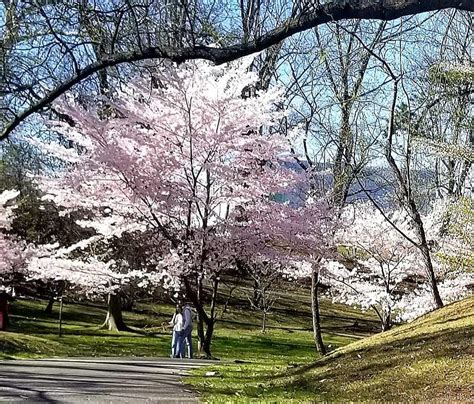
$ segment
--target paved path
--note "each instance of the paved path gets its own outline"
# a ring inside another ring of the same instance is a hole
[[[203,361],[194,361],[163,359],[156,359],[84,358],[86,359],[54,360],[28,360],[0,361],[0,401],[15,402],[82,403],[113,403],[117,402],[126,403],[179,402],[188,403],[197,401],[196,396],[190,388],[182,384],[181,380],[187,370],[210,363]]]

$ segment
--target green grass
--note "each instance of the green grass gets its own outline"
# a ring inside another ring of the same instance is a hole
[[[247,296],[251,291],[244,283],[233,296],[227,312],[223,314],[217,325],[213,342],[213,354],[222,359],[220,364],[195,370],[187,380],[198,389],[204,401],[220,402],[249,401],[289,402],[294,401],[365,401],[462,400],[474,399],[473,389],[474,298],[459,302],[392,331],[363,338],[377,330],[378,325],[372,313],[363,313],[353,308],[322,300],[322,322],[325,343],[330,346],[330,355],[320,359],[315,352],[312,338],[309,296],[303,287],[292,287],[279,294],[277,304],[269,319],[269,331],[263,335],[260,331],[261,323],[260,313],[248,310]],[[106,316],[105,308],[87,304],[64,304],[64,336],[58,337],[57,305],[52,316],[44,314],[45,301],[17,299],[11,307],[12,325],[9,332],[0,332],[0,358],[78,357],[93,356],[156,357],[169,355],[170,333],[161,329],[160,324],[170,318],[173,309],[171,305],[138,304],[133,312],[123,312],[127,324],[140,332],[111,332],[98,329]],[[206,377],[205,373],[211,370],[218,372],[212,377]],[[220,300],[226,299],[228,290],[224,288]]]
[[[299,366],[289,366],[285,358],[272,355],[265,358],[259,357],[249,364],[225,364],[206,369],[197,369],[189,380],[200,392],[204,401],[218,402],[241,401],[297,402],[320,401],[336,402],[347,401],[465,401],[474,401],[474,298],[469,298],[427,315],[410,324],[345,345],[346,340],[334,341],[335,346],[343,346],[326,356],[308,364],[310,357],[303,354],[292,356],[299,361]],[[218,372],[216,377],[204,377],[205,372],[211,370]],[[327,341],[333,342],[330,336]]]
[[[74,357],[83,356],[162,356],[168,355],[169,337],[166,333],[161,332],[148,335],[144,333],[122,332],[118,333],[98,329],[105,318],[105,309],[88,305],[68,304],[64,306],[63,320],[63,336],[59,337],[58,333],[57,306],[53,315],[47,315],[43,312],[46,302],[38,300],[17,300],[12,306],[11,326],[8,333],[0,333],[0,358]],[[134,313],[125,313],[125,318],[128,324],[136,327],[149,326],[155,326],[168,317],[171,307],[163,307],[164,311],[152,317],[146,315]]]
[[[161,329],[160,324],[170,319],[173,311],[173,306],[144,303],[137,304],[133,312],[124,312],[125,323],[141,332],[112,332],[99,329],[99,325],[105,320],[106,312],[104,308],[88,304],[65,304],[63,312],[63,337],[58,337],[58,305],[55,304],[53,315],[47,315],[42,311],[46,305],[45,300],[19,299],[11,305],[12,323],[8,333],[0,333],[0,358],[76,357],[85,356],[125,356],[156,357],[169,355],[170,331]],[[244,282],[234,293],[226,313],[222,314],[217,324],[212,348],[214,355],[224,360],[249,360],[289,362],[300,361],[309,361],[315,358],[312,338],[309,295],[306,289],[288,284],[278,296],[278,301],[268,323],[269,331],[265,334],[260,333],[261,321],[260,313],[250,311],[247,297],[252,291]],[[323,325],[328,343],[334,349],[374,330],[377,326],[373,316],[343,305],[337,305],[324,301]],[[227,300],[229,290],[224,286],[221,291],[220,301]]]

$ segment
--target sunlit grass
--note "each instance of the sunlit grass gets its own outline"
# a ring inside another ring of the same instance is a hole
[[[268,332],[260,333],[260,314],[246,308],[244,298],[238,296],[217,325],[212,348],[214,355],[223,360],[219,364],[195,370],[186,380],[199,391],[203,400],[215,402],[247,402],[252,400],[277,402],[340,401],[440,400],[467,401],[473,398],[474,298],[462,301],[430,314],[410,324],[398,327],[389,332],[360,339],[378,326],[373,316],[345,306],[323,301],[323,325],[325,342],[330,348],[330,355],[321,359],[314,350],[308,296],[297,291],[282,295],[281,301],[270,317]],[[0,333],[0,358],[79,357],[119,356],[124,357],[164,357],[169,355],[170,331],[162,329],[161,324],[169,319],[173,310],[172,305],[138,304],[134,312],[123,312],[126,323],[138,332],[114,332],[98,329],[107,314],[103,307],[86,304],[65,304],[63,315],[63,337],[58,336],[58,306],[50,316],[44,313],[45,301],[18,299],[12,306],[12,325],[9,332]],[[210,371],[216,371],[215,375],[208,377],[204,375]]]
[[[228,364],[212,367],[219,377],[206,378],[204,374],[210,369],[197,369],[189,380],[201,392],[203,399],[215,402],[266,400],[271,402],[312,401],[344,402],[349,401],[398,401],[429,400],[436,402],[450,400],[468,402],[474,400],[474,298],[470,298],[430,314],[410,324],[345,345],[346,341],[334,341],[334,346],[343,346],[315,362],[310,356],[293,355],[298,366],[289,365],[287,360],[273,356],[247,364]],[[329,336],[325,339],[330,343],[333,337]]]

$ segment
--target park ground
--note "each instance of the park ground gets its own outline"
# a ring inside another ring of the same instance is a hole
[[[322,359],[316,354],[312,340],[309,296],[304,288],[296,287],[279,294],[275,308],[269,319],[269,330],[263,335],[260,330],[260,313],[249,310],[245,287],[231,299],[227,310],[218,324],[213,345],[213,354],[221,359],[220,363],[194,370],[185,380],[198,391],[202,400],[215,402],[242,401],[294,401],[324,400],[328,401],[393,400],[474,401],[474,297],[464,300],[386,333],[376,335],[378,325],[374,316],[351,307],[335,304],[323,299],[322,320],[325,343],[329,346],[330,354]],[[172,305],[157,305],[145,302],[138,303],[133,310],[124,312],[125,321],[135,332],[110,332],[98,328],[105,318],[105,309],[97,304],[67,302],[64,307],[63,336],[58,336],[57,306],[51,316],[44,313],[45,301],[38,299],[18,299],[11,305],[12,325],[9,332],[0,333],[0,358],[11,359],[66,357],[165,357],[169,355],[170,333],[160,325],[171,317]],[[216,372],[209,377],[206,372]]]

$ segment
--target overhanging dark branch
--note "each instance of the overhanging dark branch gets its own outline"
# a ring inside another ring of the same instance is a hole
[[[178,63],[194,59],[206,59],[219,65],[268,48],[295,34],[328,22],[349,19],[367,19],[392,20],[403,16],[450,8],[455,8],[461,10],[474,11],[474,0],[401,0],[388,2],[381,0],[337,0],[307,9],[303,14],[290,18],[280,26],[274,29],[250,42],[236,44],[221,48],[202,46],[178,49],[163,47],[150,47],[137,50],[109,55],[77,72],[73,77],[59,85],[39,100],[24,110],[5,126],[0,135],[0,140],[6,139],[24,120],[34,113],[38,112],[74,86],[85,79],[103,69],[125,63],[158,58],[169,59]]]

